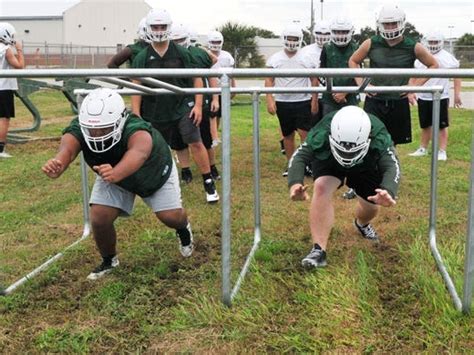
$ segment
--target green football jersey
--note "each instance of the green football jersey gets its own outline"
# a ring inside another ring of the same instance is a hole
[[[129,45],[126,46],[131,50],[132,53],[131,56],[128,60],[128,63],[129,67],[132,67],[132,64],[134,59],[138,54],[140,52],[149,45],[147,42],[141,40]]]
[[[348,61],[352,54],[357,50],[358,46],[355,42],[351,41],[347,46],[340,47],[331,42],[325,44],[322,55],[321,62],[321,68],[348,68]],[[356,94],[348,94],[346,97],[347,103],[339,104],[332,98],[332,93],[323,93],[322,97],[322,101],[338,107],[342,107],[348,105],[358,105],[358,100]],[[356,86],[354,78],[344,77],[338,77],[333,79],[333,86]]]
[[[145,95],[142,97],[141,110],[141,117],[156,127],[162,124],[166,124],[178,120],[185,114],[190,111],[194,103],[194,95]],[[133,68],[167,68],[171,69],[188,68],[199,68],[194,58],[191,54],[189,50],[181,46],[175,44],[171,41],[165,54],[161,57],[154,49],[151,45],[147,47],[138,54],[133,62]],[[155,77],[155,79],[183,88],[193,88],[193,79],[180,77]]]
[[[381,121],[376,116],[369,114],[371,125],[371,129],[369,137],[371,139],[369,149],[366,155],[361,162],[352,167],[347,168],[337,163],[331,152],[329,140],[332,118],[338,112],[332,112],[328,114],[310,130],[304,143],[295,153],[290,162],[290,168],[288,172],[288,182],[289,186],[294,184],[303,182],[305,166],[314,161],[323,163],[328,162],[339,170],[363,173],[365,171],[379,171],[383,176],[380,186],[388,191],[393,197],[397,194],[400,177],[400,166],[393,147],[393,143],[390,135]]]
[[[386,40],[379,35],[371,37],[371,47],[368,56],[370,60],[370,68],[413,68],[416,60],[415,50],[416,42],[411,38],[405,36],[402,41],[394,46],[389,46]],[[371,83],[376,86],[400,86],[407,85],[409,78],[407,77],[383,77],[378,78],[373,78]],[[384,99],[399,100],[401,98],[399,93],[380,93],[373,97],[375,99]]]
[[[102,153],[96,153],[90,150],[85,141],[79,123],[78,118],[73,119],[68,127],[63,130],[63,134],[70,133],[79,141],[86,162],[91,168],[96,165],[109,164],[113,167],[119,163],[127,151],[129,138],[137,131],[147,131],[152,137],[153,147],[150,155],[143,165],[134,173],[116,184],[124,189],[142,197],[146,197],[150,196],[161,187],[169,178],[173,164],[170,150],[160,133],[147,122],[133,114],[129,114],[125,123],[120,141],[109,150]]]

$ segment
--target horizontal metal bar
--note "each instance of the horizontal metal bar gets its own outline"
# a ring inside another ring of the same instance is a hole
[[[291,69],[251,69],[229,68],[222,68],[218,69],[28,69],[10,70],[6,69],[0,70],[0,77],[5,78],[10,78],[15,77],[20,78],[24,77],[29,78],[52,77],[101,77],[105,76],[112,77],[156,77],[160,78],[169,77],[219,77],[225,74],[232,78],[273,77],[304,77],[308,76],[325,77],[382,77],[386,76],[397,77],[407,77],[446,78],[474,78],[474,69],[404,69],[382,68],[372,69],[368,68],[350,69],[345,68]]]
[[[178,94],[182,94],[186,92],[182,88],[162,81],[147,77],[148,78],[138,78],[137,80],[141,81],[143,83],[151,85],[155,87],[166,89],[173,92]]]
[[[403,93],[407,92],[426,93],[431,93],[443,91],[443,86],[437,85],[435,86],[371,86],[366,88],[361,92],[358,86],[337,87],[333,87],[330,92],[367,93],[379,93],[396,92]],[[272,87],[248,87],[246,88],[231,88],[231,93],[244,94],[251,94],[255,92],[262,93],[321,93],[328,92],[325,87],[302,87],[294,88]],[[183,94],[220,94],[220,88],[183,88]],[[146,91],[150,94],[175,94],[170,91],[163,89],[154,89],[147,87]],[[142,94],[142,92],[135,90],[118,89],[117,93],[125,95],[131,95]],[[93,90],[85,89],[74,89],[75,94],[85,95]],[[128,82],[129,84],[138,85]]]
[[[97,79],[108,83],[110,83],[115,84],[120,86],[127,87],[140,93],[145,94],[155,95],[155,92],[151,89],[145,86],[138,84],[136,84],[126,80],[115,78],[99,78]],[[77,94],[75,89],[73,94]],[[89,92],[94,90],[88,90]]]

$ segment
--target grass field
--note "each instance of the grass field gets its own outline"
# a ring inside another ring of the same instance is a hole
[[[428,243],[430,158],[408,158],[407,153],[417,149],[419,132],[416,113],[413,117],[414,143],[398,148],[403,175],[398,204],[393,208],[383,210],[373,225],[382,236],[382,244],[373,245],[359,237],[351,224],[355,202],[341,199],[342,188],[335,197],[336,224],[331,235],[326,269],[308,273],[300,267],[300,260],[309,252],[308,202],[294,203],[289,200],[286,181],[280,176],[286,162],[279,152],[277,120],[266,113],[263,104],[261,114],[262,244],[232,308],[224,307],[220,301],[220,205],[206,206],[200,178],[182,189],[183,198],[192,222],[197,246],[193,257],[185,260],[180,256],[173,232],[159,223],[141,201],[137,201],[134,216],[117,222],[120,266],[113,274],[96,282],[88,282],[85,277],[99,261],[93,241],[88,239],[38,277],[9,296],[0,298],[0,353],[49,352],[201,352],[230,353],[291,352],[339,352],[376,353],[439,352],[470,353],[474,347],[474,318],[456,313],[430,253]],[[43,163],[55,154],[58,141],[38,141],[7,147],[14,158],[0,161],[0,244],[0,283],[7,286],[78,238],[82,232],[82,217],[79,166],[77,161],[59,180],[50,180],[39,171]],[[439,166],[438,239],[440,250],[457,287],[461,292],[467,217],[472,111],[457,109],[451,111],[450,141],[447,160]],[[253,236],[253,208],[251,106],[237,105],[232,108],[232,260],[234,281],[250,247]],[[61,94],[45,91],[33,96],[43,116],[43,126],[34,136],[58,136],[71,117],[69,106]],[[28,113],[17,103],[17,118],[13,121],[14,127],[28,125]],[[249,102],[247,96],[237,100]]]

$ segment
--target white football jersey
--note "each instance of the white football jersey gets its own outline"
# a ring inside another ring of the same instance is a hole
[[[225,50],[221,50],[218,55],[217,58],[218,58],[217,63],[212,66],[213,69],[217,68],[217,66],[221,68],[231,68],[235,66],[235,61],[231,54]]]
[[[266,66],[270,68],[281,69],[308,69],[313,68],[313,64],[309,57],[303,54],[300,49],[293,57],[289,57],[283,49],[270,57],[266,62]],[[275,77],[275,87],[311,87],[311,82],[309,77]],[[309,100],[311,99],[311,93],[290,93],[288,94],[275,94],[275,100],[283,102],[297,102]]]
[[[217,58],[217,62],[210,68],[212,69],[227,68],[233,68],[235,65],[235,61],[231,54],[225,50],[221,50],[218,55]],[[220,78],[217,78],[217,81],[220,86]]]
[[[6,58],[6,53],[9,47],[13,49],[11,46],[0,43],[0,69],[4,70],[7,69],[13,69],[13,68],[8,62]],[[0,90],[18,90],[17,78],[0,78]]]
[[[446,69],[459,68],[459,61],[450,53],[443,49],[433,55],[436,59],[438,63],[440,68]],[[449,78],[431,78],[423,85],[427,86],[438,85],[443,85],[443,91],[441,95],[441,99],[449,98]],[[432,94],[428,93],[417,93],[417,97],[424,100],[432,100]],[[417,59],[414,64],[415,68],[420,69],[426,69],[426,66]]]
[[[321,46],[320,48],[315,42],[314,44],[308,45],[304,47],[301,49],[301,53],[308,57],[312,64],[312,68],[319,68],[320,66],[320,58],[322,50]]]

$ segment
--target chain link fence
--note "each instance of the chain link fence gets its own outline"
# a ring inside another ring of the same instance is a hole
[[[33,68],[104,68],[110,58],[122,49],[122,46],[85,46],[69,44],[54,44],[46,42],[40,43],[24,42],[24,51],[27,67]],[[249,64],[259,63],[263,68],[266,60],[272,54],[282,49],[282,46],[258,46],[260,61],[250,60],[241,60],[240,54],[249,49],[247,47],[237,48],[231,54],[235,56],[237,67],[253,67]],[[460,62],[462,68],[474,68],[474,46],[450,46],[448,43],[444,48],[453,53]]]
[[[35,68],[102,68],[106,67],[107,61],[121,49],[121,46],[112,46],[108,47],[102,46],[84,46],[69,44],[54,44],[46,42],[41,43],[23,42],[26,67]]]

